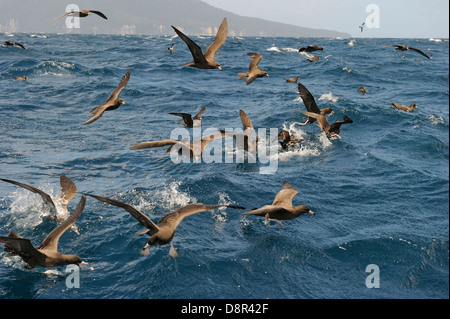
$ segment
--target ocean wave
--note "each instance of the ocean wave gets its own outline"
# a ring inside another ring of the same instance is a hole
[[[339,99],[339,98],[335,96],[330,92],[325,94],[324,94],[320,96],[318,100],[321,101],[336,103]]]
[[[271,47],[266,49],[266,51],[281,52],[282,52],[277,46],[273,46]]]
[[[351,41],[347,43],[348,45],[353,47],[355,45],[356,41],[357,40],[353,39]]]
[[[437,116],[433,114],[431,114],[426,117],[431,123],[431,124],[436,125],[442,125],[449,126],[449,123],[441,116]]]

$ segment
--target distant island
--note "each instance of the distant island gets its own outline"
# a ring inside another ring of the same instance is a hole
[[[115,34],[139,34],[161,36],[174,34],[171,24],[191,35],[214,35],[220,23],[225,16],[228,20],[229,26],[229,36],[289,37],[351,37],[351,34],[330,30],[316,29],[269,21],[263,19],[241,16],[212,6],[200,0],[130,0],[126,1],[110,0],[99,0],[93,5],[86,1],[74,1],[66,3],[59,0],[43,0],[39,1],[29,0],[12,1],[8,0],[0,0],[0,32],[57,33]],[[102,12],[109,18],[105,20],[97,16],[93,16],[81,19],[79,29],[70,29],[66,27],[65,18],[54,21],[53,19],[65,12],[66,6],[71,3],[77,3],[81,9],[98,10]]]

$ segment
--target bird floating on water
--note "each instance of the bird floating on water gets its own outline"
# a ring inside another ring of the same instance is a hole
[[[397,109],[409,112],[413,112],[415,108],[419,107],[414,103],[411,103],[410,106],[402,105],[392,101],[392,105],[396,107]]]
[[[288,83],[297,83],[297,82],[299,78],[299,76],[295,76],[294,78],[284,78],[284,80]]]
[[[171,244],[169,255],[173,257],[179,257],[173,245],[172,241],[176,230],[181,221],[186,217],[194,214],[222,207],[237,209],[245,209],[244,207],[231,205],[204,205],[200,203],[196,204],[191,204],[181,207],[175,211],[168,214],[159,220],[157,224],[151,221],[149,217],[132,206],[128,204],[112,199],[90,194],[84,194],[98,200],[124,209],[132,215],[146,230],[137,232],[136,235],[146,234],[150,237],[146,245],[141,249],[140,253],[145,256],[149,255],[149,247],[158,245]]]
[[[79,256],[71,254],[63,254],[58,251],[58,242],[61,236],[78,220],[85,206],[86,197],[83,195],[73,214],[51,232],[50,232],[37,249],[32,245],[29,239],[23,238],[13,231],[10,231],[9,235],[0,237],[0,243],[4,244],[5,248],[3,249],[8,253],[5,257],[20,256],[25,263],[27,269],[32,269],[37,266],[46,267],[53,267],[74,264],[80,267],[84,264],[90,265],[89,263],[82,261]]]
[[[177,34],[187,45],[193,57],[194,61],[186,63],[183,65],[202,69],[217,69],[222,70],[220,64],[215,60],[215,56],[217,52],[222,46],[225,42],[227,38],[228,30],[228,25],[227,20],[228,19],[224,18],[217,32],[215,39],[207,48],[203,55],[201,48],[192,40],[179,30],[173,26],[172,27]]]
[[[288,131],[284,130],[282,130],[278,135],[278,139],[282,139],[283,140],[279,141],[280,144],[283,149],[287,149],[303,141],[303,139],[296,139],[294,135],[290,134]]]
[[[99,119],[103,115],[105,111],[110,111],[119,108],[122,104],[126,104],[122,98],[118,98],[118,96],[123,89],[127,84],[129,80],[130,76],[130,71],[128,71],[122,78],[119,84],[115,90],[111,93],[109,97],[105,103],[91,110],[90,113],[95,114],[88,120],[82,124],[89,124]]]
[[[15,78],[14,76],[14,80],[21,81],[25,81],[29,78],[26,76],[24,76],[20,77],[16,76]]]
[[[256,208],[248,212],[243,213],[240,215],[254,215],[264,217],[266,226],[270,220],[275,221],[282,227],[285,227],[279,220],[289,220],[294,219],[306,213],[314,215],[316,214],[306,205],[293,206],[292,201],[293,197],[298,194],[298,190],[291,184],[287,181],[284,181],[281,191],[277,193],[272,204],[270,205],[266,205],[258,209]]]

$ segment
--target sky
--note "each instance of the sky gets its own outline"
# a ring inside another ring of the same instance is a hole
[[[291,24],[298,26],[333,30],[350,33],[353,37],[408,38],[449,38],[449,0],[443,0],[314,0],[203,0],[204,2],[219,8],[244,16],[256,17],[273,21]],[[368,19],[366,26],[361,34],[359,26]]]

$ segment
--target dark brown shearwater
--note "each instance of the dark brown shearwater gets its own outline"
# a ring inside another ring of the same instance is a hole
[[[249,66],[249,72],[243,73],[239,73],[238,76],[241,79],[247,77],[246,84],[248,85],[253,82],[256,78],[260,78],[265,76],[269,76],[270,75],[266,72],[259,69],[258,64],[262,57],[259,53],[255,53],[254,52],[246,54],[252,58],[252,60]]]
[[[195,115],[193,119],[192,116],[193,115],[186,113],[169,113],[169,114],[177,116],[181,116],[183,118],[183,122],[181,122],[179,123],[186,127],[197,127],[201,126],[201,123],[202,119],[201,115],[205,112],[206,108],[203,106],[200,111],[200,112]]]
[[[284,78],[284,80],[288,83],[297,83],[297,82],[299,78],[299,76],[295,76],[294,78]]]
[[[119,84],[115,90],[111,94],[105,103],[91,110],[90,113],[95,114],[88,120],[82,124],[89,124],[99,119],[103,115],[105,111],[109,111],[114,110],[120,107],[120,105],[125,104],[124,100],[122,98],[118,98],[118,96],[123,89],[127,84],[129,80],[130,76],[130,71],[128,71],[122,78]]]
[[[24,77],[14,77],[14,80],[21,81],[25,81],[29,78],[26,76],[22,76]]]
[[[184,140],[179,141],[170,139],[165,139],[158,141],[141,142],[131,147],[130,146],[130,150],[136,150],[152,148],[170,146],[166,151],[166,153],[176,152],[180,155],[185,155],[189,154],[189,157],[195,160],[196,164],[200,160],[203,154],[203,150],[208,144],[214,140],[219,138],[223,138],[227,136],[225,131],[219,131],[219,134],[213,134],[205,136],[189,144]]]
[[[321,58],[318,56],[316,56],[314,57],[306,59],[310,62],[315,62],[319,60]]]
[[[12,46],[16,45],[22,48],[22,49],[26,49],[22,44],[15,42],[9,41],[5,41],[4,44],[6,46]]]
[[[365,86],[361,86],[359,87],[358,88],[358,92],[363,93],[367,93],[367,90]]]
[[[303,141],[303,139],[295,139],[295,136],[291,135],[288,131],[284,130],[282,130],[278,135],[278,139],[282,139],[283,140],[279,141],[280,144],[283,149],[287,149],[295,144],[299,143]]]
[[[300,47],[299,52],[313,52],[319,50],[323,51],[324,50],[323,47],[315,45],[309,45],[306,47],[301,48]]]
[[[31,269],[37,266],[46,267],[53,267],[74,264],[78,265],[81,269],[81,264],[89,264],[86,262],[82,261],[79,256],[70,254],[63,254],[58,251],[58,242],[61,235],[75,223],[80,216],[84,208],[86,199],[84,194],[72,215],[50,233],[43,241],[37,249],[33,247],[30,240],[21,237],[16,233],[11,230],[7,237],[0,237],[0,243],[4,244],[5,246],[4,250],[9,253],[5,257],[20,256],[26,264],[26,268]]]
[[[288,182],[284,181],[281,191],[276,195],[272,204],[270,205],[266,205],[258,209],[254,209],[240,215],[254,215],[264,217],[266,218],[265,222],[266,224],[271,220],[276,221],[280,226],[284,227],[280,220],[287,220],[294,219],[306,213],[310,214],[315,215],[315,213],[311,211],[309,207],[305,205],[293,206],[292,204],[292,200],[295,195],[298,194],[298,190],[292,185]]]
[[[329,107],[320,110],[316,103],[314,98],[312,95],[303,84],[299,83],[298,86],[298,91],[304,103],[307,110],[307,111],[323,115],[332,114],[334,113],[332,109]],[[308,123],[314,123],[316,119],[312,117],[308,117],[306,121],[303,123],[297,123],[300,125],[305,125]]]
[[[326,116],[320,114],[304,111],[300,111],[304,114],[310,117],[312,117],[316,119],[318,123],[318,125],[328,138],[334,137],[335,136],[341,139],[339,135],[340,131],[340,128],[342,124],[346,124],[353,123],[353,122],[348,116],[344,115],[344,120],[342,121],[337,120],[332,124],[330,125],[327,120]]]
[[[411,50],[416,52],[422,55],[423,56],[427,57],[429,59],[433,59],[431,58],[433,57],[429,56],[420,50],[415,48],[410,47],[406,45],[389,45],[384,47],[392,46],[396,47],[395,51],[404,51]]]
[[[180,38],[186,43],[193,57],[194,61],[184,64],[186,66],[194,67],[202,69],[217,69],[222,70],[219,63],[214,60],[216,53],[221,47],[225,42],[227,37],[228,31],[228,25],[227,20],[228,19],[224,18],[217,32],[215,40],[209,45],[203,55],[201,48],[196,43],[172,25],[172,27]]]
[[[411,103],[409,107],[405,105],[401,105],[396,103],[397,102],[392,102],[392,105],[396,107],[397,109],[409,112],[413,112],[415,108],[419,107],[414,103]]]
[[[58,203],[61,205],[63,216],[57,214],[57,209],[55,204],[49,194],[33,186],[19,182],[7,179],[0,179],[1,180],[10,183],[28,190],[41,196],[41,197],[48,206],[49,204],[54,214],[50,218],[55,220],[60,223],[65,221],[66,219],[70,217],[70,213],[67,207],[70,201],[76,196],[77,192],[77,188],[73,181],[64,175],[60,175],[60,188],[61,192],[57,199]],[[75,233],[80,234],[76,225],[72,225],[71,228]]]
[[[148,248],[152,246],[162,245],[170,243],[171,245],[169,255],[173,257],[178,257],[178,256],[172,242],[176,229],[182,220],[186,217],[197,213],[222,207],[225,207],[237,209],[245,209],[245,207],[228,205],[204,205],[200,203],[196,204],[190,204],[182,207],[166,215],[155,224],[144,214],[132,206],[128,204],[115,200],[95,195],[85,194],[98,200],[124,209],[132,215],[146,230],[137,232],[136,235],[146,234],[150,237],[147,244],[142,249],[140,253],[145,256],[149,254]]]
[[[102,12],[94,10],[83,10],[77,11],[71,10],[73,11],[67,12],[56,18],[53,20],[56,20],[67,15],[72,14],[77,17],[86,17],[93,13],[105,19],[107,19],[107,18]]]

